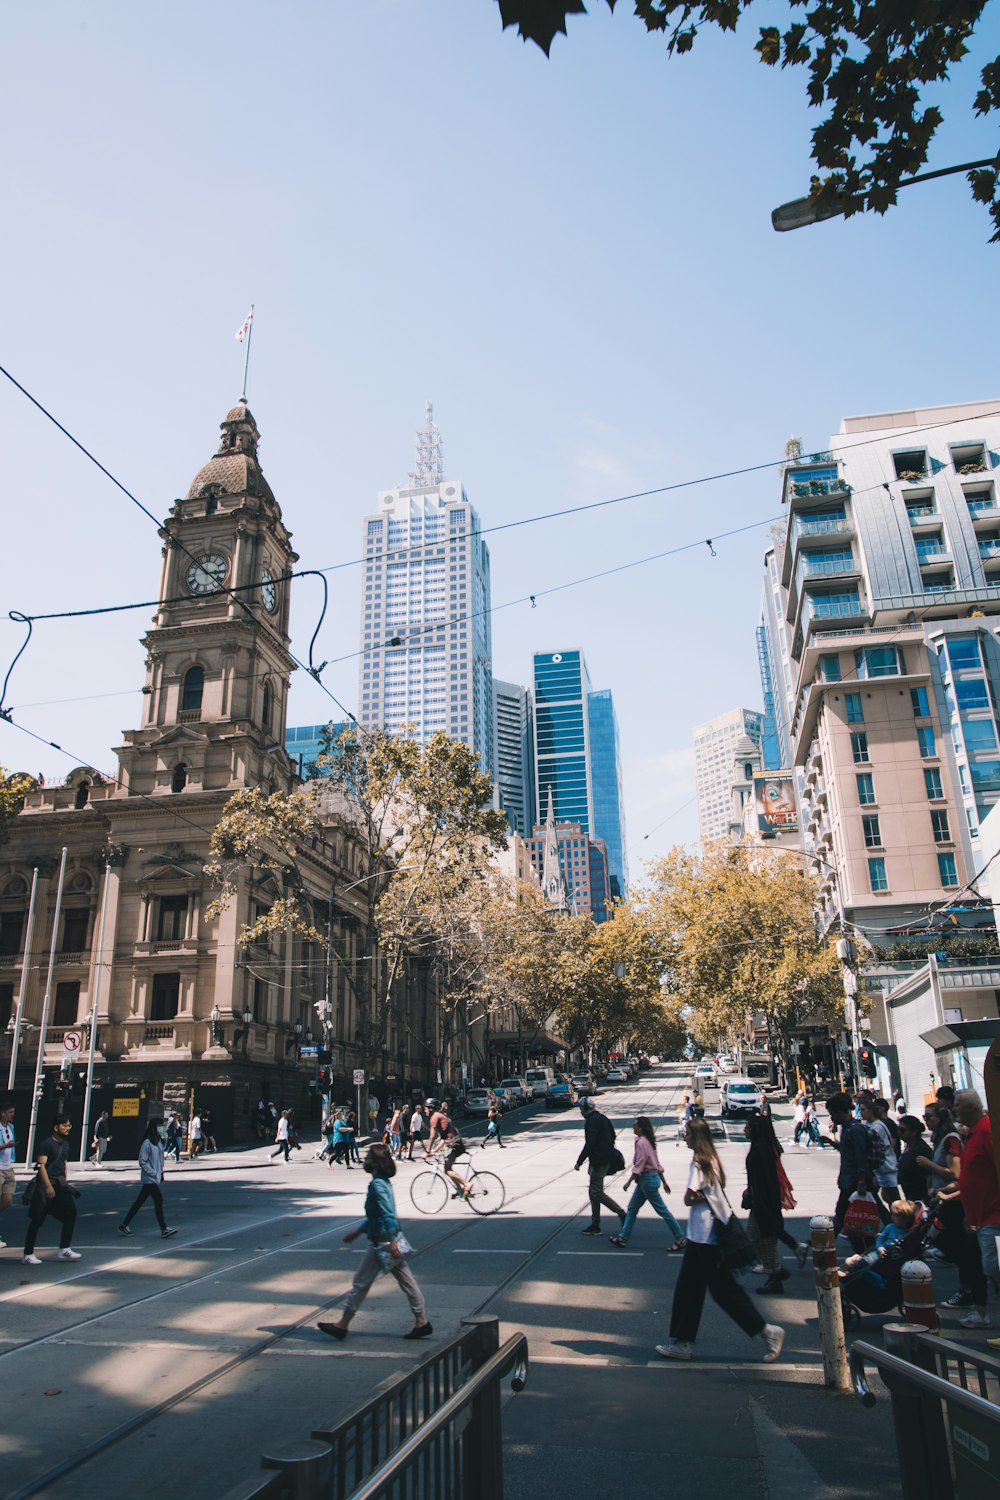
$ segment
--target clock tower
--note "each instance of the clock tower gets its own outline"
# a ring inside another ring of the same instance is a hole
[[[297,558],[279,506],[258,461],[259,432],[250,410],[242,402],[229,411],[222,424],[219,449],[195,477],[185,497],[175,502],[160,534],[164,541],[159,606],[143,642],[147,652],[144,718],[140,729],[127,732],[118,753],[124,790],[165,795],[258,786],[288,789],[293,771],[284,747],[289,677],[294,665],[288,655],[289,575]]]

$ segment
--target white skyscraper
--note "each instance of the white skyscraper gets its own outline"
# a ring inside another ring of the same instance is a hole
[[[460,482],[445,480],[441,439],[428,401],[424,429],[417,434],[417,464],[406,485],[379,493],[379,512],[366,517],[359,687],[360,723],[397,730],[408,725],[422,741],[440,729],[479,753],[484,771],[494,770],[489,551],[480,534],[480,522]]]
[[[764,726],[764,715],[758,712],[737,708],[695,727],[695,779],[700,836],[703,843],[727,836],[731,812],[734,753],[738,742],[747,735],[760,752]]]

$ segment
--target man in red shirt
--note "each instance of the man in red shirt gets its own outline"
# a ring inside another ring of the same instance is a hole
[[[980,1096],[973,1090],[961,1090],[955,1096],[955,1117],[967,1133],[960,1164],[959,1193],[965,1214],[966,1228],[977,1235],[984,1274],[1000,1294],[1000,1263],[998,1259],[998,1243],[1000,1239],[1000,1193],[989,1118],[985,1113]],[[992,1326],[986,1306],[977,1309],[981,1327]]]

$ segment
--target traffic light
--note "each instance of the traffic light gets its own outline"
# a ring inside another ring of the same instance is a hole
[[[869,1078],[875,1078],[877,1074],[876,1050],[868,1045],[860,1049],[859,1054],[860,1069],[863,1076]]]

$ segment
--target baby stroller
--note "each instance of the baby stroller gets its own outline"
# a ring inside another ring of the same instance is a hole
[[[840,1285],[845,1330],[852,1333],[859,1328],[862,1315],[881,1315],[902,1311],[902,1266],[909,1261],[922,1259],[925,1241],[933,1222],[933,1217],[925,1203],[919,1203],[917,1216],[913,1225],[903,1238],[890,1245],[874,1265],[865,1261],[851,1269]]]

